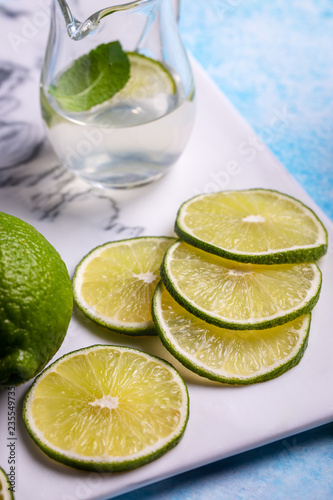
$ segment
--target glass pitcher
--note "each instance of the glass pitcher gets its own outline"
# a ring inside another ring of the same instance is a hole
[[[49,38],[41,78],[41,101],[42,113],[51,145],[62,163],[69,169],[93,185],[110,188],[129,188],[146,184],[161,177],[176,161],[183,151],[191,132],[194,116],[194,82],[189,62],[179,36],[175,12],[171,0],[141,0],[105,7],[105,1],[95,0],[94,7],[101,8],[91,15],[85,11],[91,2],[75,1],[77,12],[75,18],[65,0],[53,0]],[[78,19],[87,19],[81,23]]]

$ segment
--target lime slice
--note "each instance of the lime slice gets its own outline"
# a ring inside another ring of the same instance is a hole
[[[119,471],[131,469],[149,462],[160,456],[178,443],[185,429],[188,418],[189,404],[186,385],[176,370],[166,361],[137,350],[126,347],[95,345],[65,355],[45,369],[36,379],[26,396],[23,407],[23,417],[29,433],[40,448],[53,459],[76,468],[98,471]]]
[[[177,303],[160,283],[156,289],[153,300],[153,316],[162,341],[165,346],[181,363],[192,371],[202,376],[222,383],[242,385],[266,381],[279,376],[300,362],[307,345],[310,321],[309,313],[283,325],[259,331],[250,330],[240,331],[220,328],[207,323],[188,312]]]
[[[13,500],[14,498],[12,491],[8,488],[11,488],[10,483],[6,474],[2,468],[0,466],[0,500]]]
[[[293,263],[308,262],[317,260],[327,252],[327,233],[324,227],[313,211],[297,200],[289,196],[275,191],[262,189],[254,189],[242,191],[229,191],[199,195],[186,202],[180,207],[176,221],[175,230],[180,237],[188,243],[204,250],[226,258],[242,262],[264,264]]]
[[[14,497],[11,484],[5,471],[0,467],[0,500],[14,500]]]
[[[159,279],[159,270],[165,251],[175,240],[174,238],[162,237],[143,237],[107,243],[94,249],[80,261],[76,269],[73,280],[74,299],[79,308],[92,320],[99,324],[116,331],[133,335],[147,335],[156,333],[151,315],[151,302],[154,291]]]
[[[127,53],[130,64],[130,77],[126,85],[116,94],[112,100],[126,101],[129,99],[140,99],[151,98],[158,94],[164,94],[171,95],[176,93],[176,85],[174,80],[170,73],[160,62],[137,53],[132,52]]]
[[[190,312],[208,322],[221,327],[244,330],[253,329],[263,329],[286,323],[301,315],[311,311],[318,299],[321,286],[321,273],[317,265],[312,263],[272,265],[270,266],[240,263],[218,257],[191,246],[179,240],[167,250],[161,269],[161,276],[166,287],[175,300]]]

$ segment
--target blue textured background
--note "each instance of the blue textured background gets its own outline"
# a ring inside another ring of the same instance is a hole
[[[323,210],[333,220],[333,0],[327,0],[194,0],[182,0],[180,26],[184,43],[242,115],[269,146],[273,152]],[[119,500],[272,500],[328,500],[333,498],[333,423],[276,443],[201,468],[118,497]],[[271,121],[277,110],[286,118],[280,127],[275,127],[271,134]]]
[[[186,45],[234,105],[281,161],[329,216],[333,219],[333,140],[333,2],[329,0],[278,0],[262,1],[250,0],[181,0],[181,32]],[[268,135],[267,130],[275,110],[284,111],[289,120],[272,135]]]

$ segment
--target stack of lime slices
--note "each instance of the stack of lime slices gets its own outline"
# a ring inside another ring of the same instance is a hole
[[[272,190],[254,189],[200,195],[184,203],[179,210],[174,228],[181,239],[162,237],[136,238],[107,244],[96,248],[81,261],[77,267],[73,282],[75,300],[79,308],[92,320],[112,330],[133,335],[159,334],[166,348],[187,367],[204,377],[230,384],[247,384],[268,380],[281,374],[299,362],[307,346],[310,322],[310,313],[318,300],[321,286],[321,273],[315,262],[327,252],[327,232],[314,212],[294,198]],[[157,287],[161,272],[162,282]]]
[[[311,210],[295,199],[274,191],[258,189],[201,195],[184,203],[177,214],[176,231],[181,239],[165,237],[143,237],[108,243],[92,250],[77,266],[73,280],[74,297],[77,305],[89,318],[107,328],[134,336],[158,333],[165,347],[185,366],[201,376],[224,383],[241,385],[266,381],[278,376],[298,364],[307,346],[312,309],[318,300],[321,286],[321,273],[315,261],[327,251],[327,233],[321,222]],[[105,345],[96,345],[69,353],[47,367],[36,379],[26,396],[23,407],[24,419],[28,431],[40,448],[52,458],[78,468],[99,471],[123,471],[145,464],[160,456],[177,444],[185,431],[189,413],[189,400],[186,385],[176,370],[163,360],[129,347]]]
[[[307,346],[312,309],[318,301],[321,285],[321,273],[315,262],[327,252],[327,231],[313,211],[294,198],[272,190],[255,189],[198,195],[180,206],[174,229],[181,238],[155,237],[138,238],[108,243],[94,249],[78,264],[73,281],[74,295],[78,307],[92,320],[112,330],[132,335],[149,335],[158,333],[167,349],[188,368],[205,377],[229,384],[248,384],[268,380],[281,374],[299,362]],[[157,287],[161,275],[162,281]]]
[[[166,252],[161,269],[162,284],[157,287],[153,300],[153,317],[164,346],[188,368],[207,378],[230,384],[247,384],[265,381],[278,376],[297,364],[300,360],[307,346],[310,322],[310,312],[318,301],[321,285],[321,273],[315,261],[327,252],[327,233],[321,222],[311,210],[296,199],[272,190],[256,189],[243,191],[231,191],[200,195],[184,203],[178,211],[175,229],[181,239],[170,246]]]

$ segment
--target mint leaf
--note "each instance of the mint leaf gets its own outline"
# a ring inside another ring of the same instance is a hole
[[[56,85],[51,85],[48,90],[57,100],[62,107],[70,111],[79,112],[88,110],[95,106],[104,102],[112,97],[124,87],[128,80],[130,75],[130,65],[128,57],[122,49],[121,44],[117,41],[106,44],[102,44],[92,51],[76,60],[71,67],[62,74],[59,78]]]

